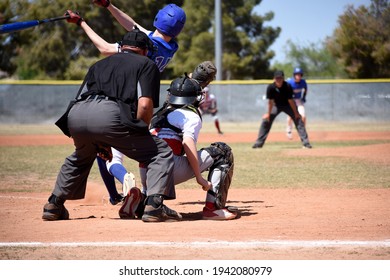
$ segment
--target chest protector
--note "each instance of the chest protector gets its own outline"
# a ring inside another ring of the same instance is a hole
[[[181,129],[169,123],[168,118],[168,114],[178,109],[183,109],[191,111],[197,114],[202,119],[201,115],[199,111],[195,106],[191,105],[185,105],[181,107],[175,107],[165,102],[161,109],[158,110],[153,116],[150,127],[152,129],[157,129],[168,128],[174,131],[182,138],[183,133]]]

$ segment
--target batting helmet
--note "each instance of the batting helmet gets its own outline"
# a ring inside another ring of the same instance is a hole
[[[202,101],[203,97],[202,89],[197,81],[188,77],[186,74],[184,77],[177,78],[171,82],[170,87],[168,90],[169,92],[168,98],[168,102],[173,105],[191,105],[198,106],[201,101]]]
[[[182,30],[186,21],[186,15],[183,9],[178,6],[174,4],[168,4],[157,13],[154,20],[154,27],[156,28],[164,34],[172,37],[176,37]]]
[[[293,75],[297,74],[301,74],[303,77],[303,70],[299,67],[295,67],[293,73]]]

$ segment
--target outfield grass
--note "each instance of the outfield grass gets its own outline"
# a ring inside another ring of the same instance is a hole
[[[286,150],[298,149],[296,143],[284,142],[268,143],[265,148],[254,151],[249,143],[231,144],[235,158],[235,167],[232,187],[237,188],[390,188],[390,169],[388,165],[375,164],[359,159],[335,157],[297,157],[284,155]],[[10,191],[15,192],[19,191],[28,192],[48,192],[52,190],[59,170],[66,156],[73,152],[73,145],[61,145],[55,146],[5,147],[0,147],[0,177],[1,183],[0,192]],[[327,148],[347,146],[357,146],[381,143],[386,143],[390,141],[372,141],[321,142],[316,142],[316,148]],[[126,158],[124,163],[127,168],[138,176],[138,163]],[[89,180],[103,184],[96,165],[94,163]],[[192,180],[176,187],[178,188],[198,188],[196,181]]]

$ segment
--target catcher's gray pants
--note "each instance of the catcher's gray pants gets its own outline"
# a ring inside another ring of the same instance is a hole
[[[263,120],[259,130],[258,137],[256,141],[257,144],[263,145],[265,142],[267,138],[273,122],[277,116],[278,115],[282,112],[283,112],[290,116],[293,120],[296,128],[300,137],[301,141],[304,144],[302,145],[309,144],[309,141],[307,133],[303,122],[301,118],[297,119],[295,119],[294,113],[292,109],[289,105],[283,106],[278,106],[274,105],[271,112],[269,121],[264,119]]]
[[[163,195],[165,199],[175,199],[175,192],[172,173],[174,165],[172,151],[164,141],[156,137],[150,135],[147,129],[141,130],[131,129],[121,124],[120,117],[120,109],[115,101],[105,100],[94,100],[92,99],[79,102],[75,104],[69,113],[68,120],[68,124],[75,146],[75,152],[66,158],[58,175],[53,194],[65,200],[84,199],[87,180],[91,168],[97,155],[97,145],[103,145],[115,148],[130,158],[147,165],[147,172],[148,196],[156,194]]]
[[[195,177],[193,170],[186,156],[180,156],[174,155],[174,172],[173,170],[174,184],[176,185],[182,183],[191,179]],[[209,153],[205,150],[199,150],[198,152],[199,168],[201,173],[205,171],[210,168],[214,164],[214,160]],[[145,172],[145,168],[140,168],[141,185],[145,188],[147,185],[147,189],[149,189],[149,186],[146,180],[147,176],[150,176]],[[214,197],[210,197],[211,201],[213,201]]]

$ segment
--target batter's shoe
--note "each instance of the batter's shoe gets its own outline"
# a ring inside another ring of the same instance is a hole
[[[129,172],[124,177],[123,185],[122,188],[122,192],[125,196],[128,195],[129,192],[131,188],[135,187],[136,185],[135,177],[133,173]]]
[[[256,143],[251,147],[255,149],[258,148],[262,148],[263,146],[263,144],[257,143]]]
[[[239,212],[232,212],[227,209],[228,208],[218,209],[210,209],[206,207],[204,207],[203,210],[203,219],[208,220],[231,220],[236,218],[238,213]]]
[[[49,202],[44,205],[42,219],[45,220],[49,221],[62,220],[68,220],[69,218],[69,213],[67,209],[66,209],[64,205],[58,205]]]
[[[132,187],[128,193],[128,194],[124,199],[123,205],[121,207],[119,211],[119,215],[121,219],[135,219],[137,216],[140,217],[140,211],[137,211],[141,203],[141,207],[142,209],[143,201],[143,195],[140,190],[136,187]]]
[[[110,204],[112,205],[116,205],[124,201],[125,197],[121,194],[120,194],[115,198],[110,197],[109,200]]]
[[[303,145],[303,149],[312,149],[312,148],[311,144],[307,143]]]
[[[157,208],[156,208],[151,205],[146,205],[145,208],[144,213],[142,217],[142,221],[147,222],[166,222],[181,221],[182,219],[182,215],[175,211],[162,204]]]

